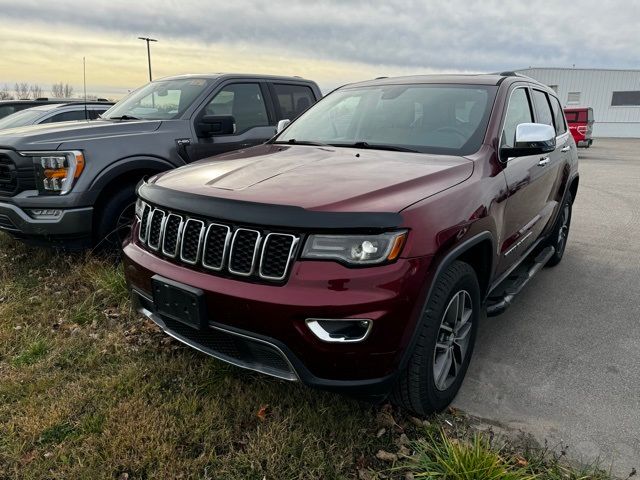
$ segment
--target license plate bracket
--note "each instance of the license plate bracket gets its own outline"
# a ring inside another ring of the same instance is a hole
[[[153,299],[156,312],[160,317],[167,318],[184,324],[199,330],[205,330],[208,326],[208,319],[206,313],[206,308],[204,292],[200,289],[183,284],[163,277],[155,274],[152,278]]]

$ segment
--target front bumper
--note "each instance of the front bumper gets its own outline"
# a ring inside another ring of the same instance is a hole
[[[403,259],[389,265],[369,268],[351,269],[333,262],[317,261],[298,261],[293,267],[289,280],[282,286],[253,283],[221,277],[184,267],[155,256],[136,244],[130,243],[124,247],[125,272],[139,311],[155,322],[168,334],[201,351],[233,364],[289,380],[299,380],[310,386],[371,395],[385,394],[390,389],[411,339],[423,302],[431,257]],[[204,291],[209,330],[203,334],[194,329],[158,316],[151,298],[151,280],[154,274]],[[374,325],[366,339],[358,343],[326,343],[317,338],[304,323],[307,318],[369,318]]]
[[[91,233],[93,211],[92,207],[60,209],[60,215],[52,218],[42,219],[36,219],[32,217],[20,207],[14,204],[0,201],[0,231],[4,231],[21,238],[45,239],[54,238],[76,238],[89,237]],[[52,207],[46,206],[42,209],[51,209]]]

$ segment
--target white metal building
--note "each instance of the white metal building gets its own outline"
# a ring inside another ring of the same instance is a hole
[[[563,106],[568,107],[591,106],[593,110],[595,122],[593,132],[593,137],[633,137],[640,138],[640,70],[585,69],[571,68],[530,68],[516,71],[549,86],[556,91]]]

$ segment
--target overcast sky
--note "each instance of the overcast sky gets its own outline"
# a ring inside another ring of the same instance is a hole
[[[381,2],[350,0],[333,1],[237,0],[211,1],[185,0],[55,0],[0,0],[0,85],[23,81],[39,83],[47,92],[52,82],[63,81],[82,86],[82,56],[87,57],[87,78],[90,91],[114,96],[147,82],[146,47],[138,35],[153,36],[161,41],[151,46],[154,77],[182,73],[226,71],[289,74],[313,78],[326,90],[342,83],[379,76],[437,72],[486,72],[535,66],[565,66],[619,68],[640,68],[640,1],[536,1],[388,0]]]

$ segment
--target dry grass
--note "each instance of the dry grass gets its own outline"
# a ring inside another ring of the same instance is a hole
[[[401,458],[393,464],[375,457],[378,450],[407,452],[398,439],[428,439],[431,427],[419,427],[387,406],[382,409],[341,396],[316,391],[236,369],[177,344],[131,311],[125,282],[120,268],[107,260],[29,248],[0,234],[0,478],[139,479],[276,479],[401,478],[416,465]],[[264,419],[256,413],[267,405]]]

